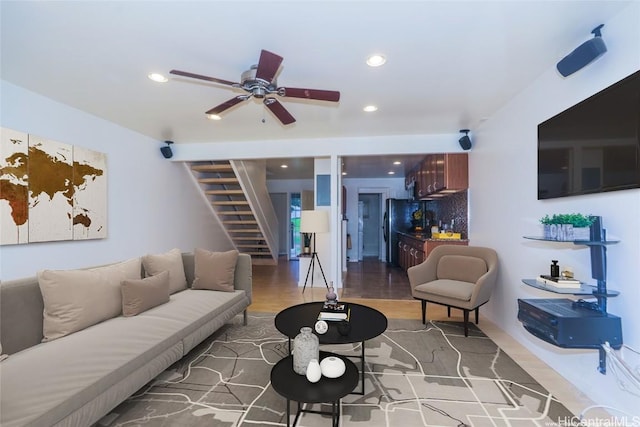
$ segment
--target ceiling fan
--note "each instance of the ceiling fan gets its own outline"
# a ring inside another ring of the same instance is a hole
[[[283,57],[262,49],[258,64],[252,66],[241,75],[241,82],[239,83],[178,70],[170,70],[171,74],[208,81],[242,89],[248,93],[236,96],[207,111],[206,115],[217,115],[234,106],[253,97],[261,99],[267,108],[285,125],[293,123],[295,119],[276,98],[275,94],[282,97],[299,98],[337,102],[340,98],[340,92],[335,91],[300,88],[278,87],[275,76],[283,60]]]

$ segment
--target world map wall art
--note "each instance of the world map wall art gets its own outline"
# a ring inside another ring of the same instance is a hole
[[[45,139],[26,133],[0,127],[0,245],[69,240],[101,239],[107,237],[107,183],[106,154],[80,147]]]

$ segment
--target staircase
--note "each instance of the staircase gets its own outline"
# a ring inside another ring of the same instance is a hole
[[[272,230],[277,230],[277,221],[274,214],[269,215],[274,211],[269,198],[265,199],[264,195],[268,195],[266,188],[266,169],[262,179],[255,179],[255,174],[261,174],[259,165],[245,161],[216,161],[214,162],[191,162],[190,168],[206,197],[233,244],[239,252],[249,254],[252,259],[252,263],[258,265],[276,265],[278,257],[277,233],[274,238]],[[255,188],[260,186],[264,182],[264,188]],[[275,221],[275,227],[271,222]]]

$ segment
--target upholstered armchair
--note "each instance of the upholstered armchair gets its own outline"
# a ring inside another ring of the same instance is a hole
[[[479,307],[489,301],[491,294],[496,282],[498,265],[498,258],[496,252],[490,248],[474,246],[448,245],[442,245],[434,248],[423,263],[409,268],[407,272],[413,297],[421,301],[422,315],[422,322],[426,324],[426,303],[430,302],[447,306],[449,316],[451,307],[463,310],[465,336],[468,336],[469,311],[475,310],[475,322],[478,323]]]

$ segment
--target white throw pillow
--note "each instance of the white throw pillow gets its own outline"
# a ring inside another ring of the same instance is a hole
[[[122,299],[120,287],[123,280],[141,278],[141,266],[139,258],[111,265],[84,270],[69,270],[65,271],[45,270],[38,273],[38,280],[44,303],[43,342],[50,341],[83,329],[107,319],[119,316],[122,312]]]
[[[184,270],[181,251],[175,247],[171,251],[161,254],[146,255],[142,257],[142,262],[147,276],[153,276],[161,273],[164,271],[169,271],[170,291],[172,294],[187,288],[187,282]]]

